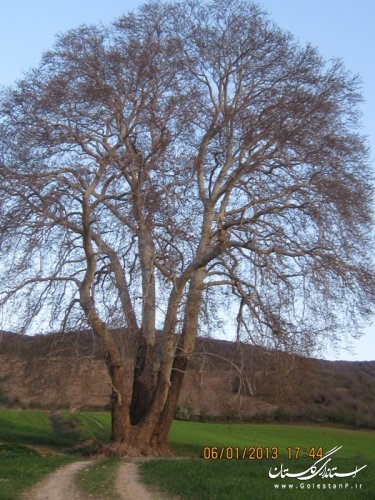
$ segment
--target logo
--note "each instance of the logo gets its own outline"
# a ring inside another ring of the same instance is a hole
[[[306,470],[297,473],[289,472],[289,468],[284,468],[284,464],[282,463],[280,468],[276,467],[269,469],[269,477],[272,479],[283,478],[293,478],[302,481],[309,480],[318,477],[323,479],[342,478],[352,477],[355,478],[358,473],[368,465],[360,467],[356,466],[354,470],[350,472],[339,472],[337,467],[333,467],[331,463],[333,455],[343,447],[341,446],[337,446],[333,448]]]

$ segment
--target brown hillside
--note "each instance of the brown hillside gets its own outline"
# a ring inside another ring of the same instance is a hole
[[[181,418],[233,420],[306,420],[318,422],[334,422],[365,427],[375,427],[375,362],[333,362],[299,357],[279,352],[271,352],[261,348],[219,340],[200,338],[183,384],[177,416]],[[104,362],[105,353],[90,332],[70,333],[30,337],[7,333],[0,333],[0,402],[9,406],[57,408],[105,407],[108,403],[110,391],[110,382]]]

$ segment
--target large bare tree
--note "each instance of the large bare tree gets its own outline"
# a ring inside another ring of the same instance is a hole
[[[39,66],[1,94],[0,129],[1,196],[1,269],[0,296],[4,329],[55,331],[89,327],[102,342],[112,383],[112,452],[120,454],[168,454],[167,438],[185,371],[200,328],[215,319],[215,306],[233,317],[238,337],[299,352],[312,352],[322,339],[333,341],[344,331],[356,331],[356,320],[368,318],[375,301],[375,279],[368,252],[372,220],[371,179],[365,142],[358,132],[358,81],[337,61],[326,63],[312,46],[300,47],[291,35],[278,29],[256,5],[236,0],[216,0],[212,2],[149,3],[107,27],[83,26],[58,37],[52,50],[44,54]]]

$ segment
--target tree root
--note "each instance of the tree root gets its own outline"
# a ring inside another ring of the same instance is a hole
[[[173,451],[166,445],[160,445],[156,447],[149,445],[148,446],[143,444],[138,446],[132,446],[125,442],[121,441],[117,442],[108,443],[100,447],[95,454],[95,456],[106,457],[130,457],[134,458],[139,457],[173,457],[174,455]]]

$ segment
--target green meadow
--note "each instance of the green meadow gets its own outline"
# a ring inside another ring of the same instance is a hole
[[[175,421],[171,432],[170,441],[172,447],[180,454],[202,457],[204,452],[212,459],[162,460],[149,461],[142,465],[143,481],[163,488],[172,494],[179,495],[184,499],[227,499],[302,498],[321,499],[325,498],[366,499],[375,498],[375,432],[315,426],[256,424],[213,424],[182,422]],[[313,465],[319,458],[312,459],[308,454],[315,455],[321,447],[324,454],[336,446],[343,446],[332,457],[329,467],[337,467],[336,472],[349,473],[362,466],[368,465],[355,477],[324,479],[318,476],[306,481],[286,477],[271,479],[268,474],[271,469],[280,471],[281,464],[292,473],[303,472]],[[272,449],[275,455],[278,459],[272,460]]]
[[[375,433],[371,431],[355,430],[315,426],[260,424],[222,424],[175,421],[170,434],[170,445],[176,454],[176,458],[148,460],[141,463],[140,470],[143,481],[172,495],[179,495],[181,499],[221,499],[306,498],[318,499],[323,498],[364,499],[375,498]],[[23,491],[57,468],[67,463],[85,458],[95,451],[96,447],[109,438],[110,426],[110,417],[108,413],[92,412],[73,413],[63,412],[52,414],[38,410],[19,411],[0,408],[0,500],[17,500]],[[89,495],[97,494],[99,498],[115,498],[113,487],[117,467],[121,461],[117,459],[105,459],[79,473],[77,479],[79,487]],[[343,446],[332,457],[327,466],[334,472],[345,474],[353,473],[357,467],[367,466],[355,476],[325,478],[318,476],[304,481],[288,477],[286,473],[298,473],[309,469],[319,458],[320,448],[324,454],[336,446]],[[269,477],[270,468],[278,476],[273,479]],[[308,457],[309,452],[316,458]]]

